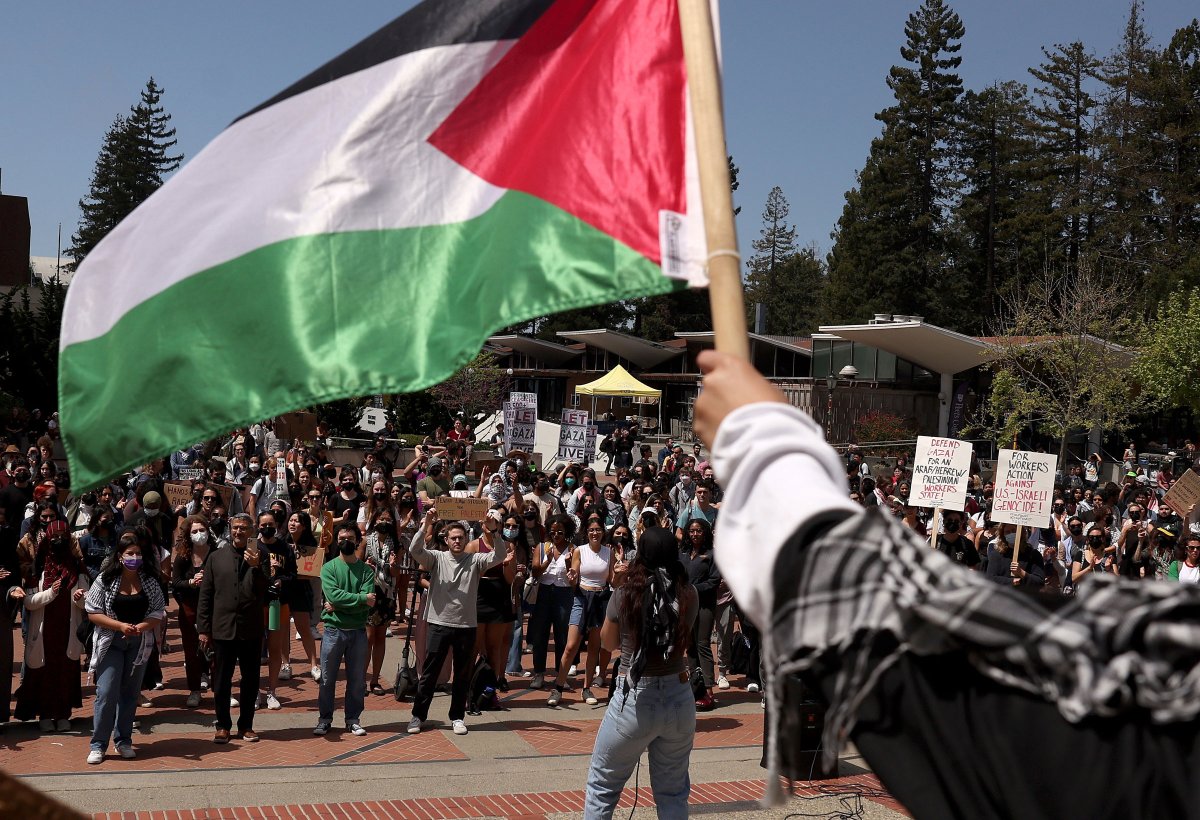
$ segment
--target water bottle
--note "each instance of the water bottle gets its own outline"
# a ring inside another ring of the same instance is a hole
[[[281,604],[279,600],[275,599],[270,602],[268,608],[268,629],[271,631],[279,630],[280,626]]]

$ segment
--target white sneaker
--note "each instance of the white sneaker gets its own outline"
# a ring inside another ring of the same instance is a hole
[[[136,752],[130,744],[121,744],[116,747],[120,755],[124,759],[136,759]]]
[[[542,689],[544,685],[544,675],[540,674],[534,674],[529,685],[529,689]]]
[[[585,703],[588,705],[598,705],[598,700],[595,696],[590,688],[585,687],[581,693]]]
[[[568,671],[568,677],[573,677],[577,675],[577,664],[572,664]]]
[[[270,710],[277,710],[281,709],[281,704],[273,692],[266,696],[266,708]]]
[[[301,637],[298,631],[294,631],[293,640],[296,641],[300,641]]]
[[[347,731],[356,736],[364,736],[368,733],[360,724],[354,723],[347,726]]]
[[[56,721],[55,728],[57,732],[69,732],[71,728],[70,719],[60,719]]]
[[[99,764],[104,760],[104,751],[92,749],[89,753],[86,760],[87,763],[92,765]]]
[[[751,693],[756,693],[760,691],[760,684],[752,682],[747,685],[747,691]]]
[[[717,684],[717,688],[721,690],[728,690],[730,686],[729,682],[725,676],[721,675],[718,679]]]
[[[281,667],[278,677],[278,679],[284,681],[292,679],[292,672],[290,664],[286,664]]]
[[[313,680],[319,683],[321,679],[321,671],[319,666],[314,666],[310,668],[310,673]]]
[[[257,709],[262,709],[266,708],[266,694],[260,691],[258,694],[255,707]]]
[[[140,701],[139,706],[143,708],[149,708],[153,705],[149,697],[143,692],[140,696]]]
[[[164,682],[160,681],[154,685],[153,689],[157,691],[162,690],[166,687],[165,686]]]
[[[408,734],[418,734],[421,732],[422,722],[418,717],[413,717],[408,724],[407,731]]]
[[[452,730],[455,735],[468,735],[468,730],[466,724],[462,719],[452,721]]]
[[[196,708],[199,706],[201,699],[201,693],[198,691],[192,691],[187,698],[186,705],[189,708]]]
[[[562,695],[562,691],[556,687],[551,693],[548,700],[547,705],[551,707],[557,707],[560,702]]]
[[[385,636],[388,637],[393,637],[393,631],[391,626],[388,626],[385,630]]]

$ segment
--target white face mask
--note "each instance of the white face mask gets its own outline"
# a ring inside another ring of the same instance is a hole
[[[191,542],[195,545],[200,545],[208,542],[208,534],[202,530],[198,532],[195,532],[190,535]]]
[[[257,472],[261,470],[261,465],[257,463],[249,463],[249,470],[252,472]]]
[[[151,518],[155,518],[160,514],[160,510],[152,508],[147,508],[144,510],[147,517]]]

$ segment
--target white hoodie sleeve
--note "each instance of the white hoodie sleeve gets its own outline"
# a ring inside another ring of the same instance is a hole
[[[787,540],[802,526],[815,517],[842,510],[851,515],[863,509],[849,498],[844,465],[815,422],[798,409],[781,403],[765,402],[743,406],[728,415],[718,430],[712,453],[715,472],[725,489],[717,531],[715,552],[717,563],[742,612],[764,630],[769,624],[773,607],[773,581],[776,558]]]

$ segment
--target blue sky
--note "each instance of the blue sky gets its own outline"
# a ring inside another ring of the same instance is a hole
[[[181,150],[190,158],[231,121],[413,5],[412,0],[209,0],[203,3],[99,2],[95,0],[6,0],[0,16],[0,164],[3,193],[29,197],[33,255],[54,256],[59,221],[67,245],[104,131],[116,115],[126,112],[151,74],[167,90],[163,100],[177,127]],[[739,233],[744,257],[748,257],[768,190],[779,184],[788,198],[799,242],[827,249],[847,191],[879,128],[873,114],[891,102],[885,79],[889,67],[898,61],[905,17],[919,5],[918,0],[725,0],[721,3],[729,148],[741,170]],[[966,24],[961,72],[969,89],[1008,79],[1030,81],[1026,69],[1041,60],[1040,47],[1077,40],[1103,55],[1117,44],[1129,10],[1128,0],[962,0],[950,3]],[[1195,0],[1146,0],[1144,14],[1149,32],[1159,44],[1198,14]]]

